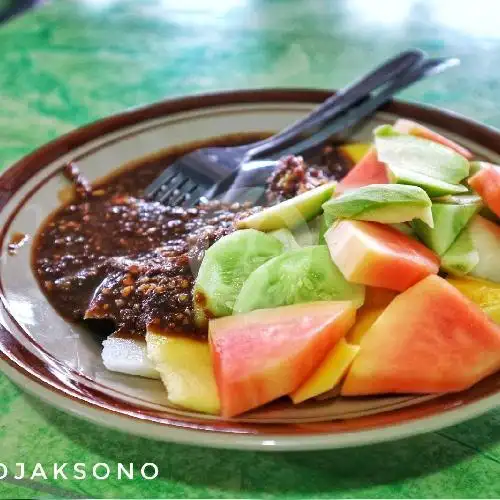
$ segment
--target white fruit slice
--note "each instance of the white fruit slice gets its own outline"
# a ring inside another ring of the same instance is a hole
[[[140,338],[123,338],[112,335],[103,341],[102,360],[105,366],[108,370],[135,376],[139,376],[148,378],[159,379],[160,375],[147,355],[146,344],[145,340]]]

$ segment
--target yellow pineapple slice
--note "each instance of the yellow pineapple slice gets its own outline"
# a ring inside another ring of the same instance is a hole
[[[168,400],[173,404],[191,410],[213,414],[219,414],[220,404],[213,370],[212,359],[208,343],[185,337],[161,334],[148,329],[146,337],[148,355],[159,372],[162,380],[167,389]]]

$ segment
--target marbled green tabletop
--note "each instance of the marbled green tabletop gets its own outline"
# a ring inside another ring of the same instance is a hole
[[[4,168],[39,145],[75,127],[120,110],[175,95],[232,88],[285,86],[336,87],[347,83],[384,58],[406,47],[417,46],[434,55],[453,55],[462,58],[462,67],[413,87],[401,96],[407,99],[439,105],[500,127],[500,2],[489,0],[225,0],[56,0],[0,27],[0,168]],[[152,442],[103,429],[71,417],[27,396],[0,374],[0,463],[51,466],[56,463],[156,463],[161,475],[153,481],[135,480],[14,480],[0,481],[0,498],[63,497],[153,498],[158,497],[298,498],[361,497],[382,498],[407,497],[500,497],[500,411],[446,430],[398,442],[355,449],[311,453],[267,454],[212,450]]]

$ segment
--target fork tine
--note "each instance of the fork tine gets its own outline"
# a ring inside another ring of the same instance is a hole
[[[163,184],[158,189],[156,194],[156,198],[161,201],[165,195],[165,194],[169,188],[174,182],[174,181],[178,182],[181,177],[180,171],[175,173],[172,173],[169,177],[165,179]]]
[[[163,171],[147,188],[147,195],[151,198],[155,199],[161,190],[171,182],[173,178],[179,174],[179,167],[174,163]]]
[[[178,194],[173,196],[170,200],[170,204],[173,206],[179,205],[198,187],[196,183],[194,183],[191,179],[187,179],[189,180],[182,186],[182,190]]]
[[[192,192],[187,195],[183,205],[187,208],[191,208],[197,205],[200,200],[205,193],[206,190],[198,186],[192,191]]]
[[[190,179],[180,172],[175,176],[174,176],[168,184],[165,189],[162,190],[162,194],[156,199],[161,203],[168,204],[166,205],[171,205],[171,197],[178,194],[177,191],[181,189]]]
[[[266,152],[266,158],[271,160],[287,154],[303,154],[322,143],[338,132],[347,130],[377,109],[392,97],[395,93],[423,77],[440,71],[452,65],[449,60],[437,59],[426,59],[425,55],[418,51],[408,51],[387,63],[368,76],[369,88],[356,86],[367,79],[358,80],[354,85],[344,89],[342,98],[338,96],[328,101],[314,113],[302,121],[302,125],[307,122],[310,127],[307,135],[302,136],[292,143],[284,143],[276,150]],[[192,207],[204,200],[209,200],[225,191],[233,179],[230,174],[236,173],[241,166],[241,162],[248,162],[253,156],[257,145],[262,146],[261,142],[252,145],[242,152],[239,148],[206,148],[188,154],[180,158],[153,182],[145,192],[148,197],[165,204]],[[224,161],[214,161],[212,153],[220,154]],[[368,92],[365,98],[358,99],[364,92]],[[283,134],[290,133],[292,129],[287,129]],[[390,67],[389,75],[384,74]],[[336,105],[331,107],[337,97]]]

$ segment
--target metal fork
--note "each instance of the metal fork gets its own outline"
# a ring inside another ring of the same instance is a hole
[[[375,90],[388,84],[423,61],[426,56],[421,50],[408,50],[390,59],[365,76],[333,95],[308,115],[279,133],[265,140],[243,146],[203,148],[183,156],[166,169],[145,191],[146,198],[168,205],[195,205],[201,198],[210,199],[228,189],[243,164],[247,165],[253,158],[274,157],[281,156],[281,152],[285,150],[289,154],[297,154],[303,151],[293,143],[299,144],[305,138],[313,136],[327,124],[344,113],[353,106],[368,99]]]
[[[244,162],[240,170],[222,196],[222,200],[226,202],[235,202],[248,201],[260,203],[264,201],[266,182],[276,165],[276,160],[280,157],[295,154],[297,150],[303,154],[313,150],[335,135],[350,129],[372,113],[389,100],[395,94],[424,77],[439,73],[449,68],[459,64],[459,60],[455,58],[434,58],[422,60],[402,75],[387,83],[378,93],[348,109],[341,117],[332,120],[310,136],[297,142],[288,148],[281,149],[278,154],[269,154],[266,160]]]

